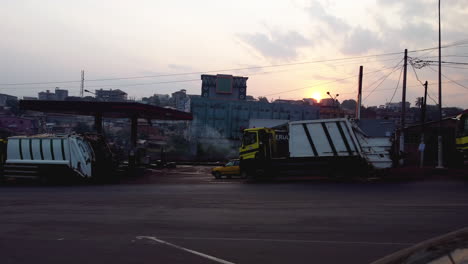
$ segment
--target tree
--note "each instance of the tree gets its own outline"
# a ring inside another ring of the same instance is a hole
[[[268,99],[265,97],[260,96],[259,98],[258,96],[258,101],[261,102],[265,103],[269,103]]]
[[[356,109],[357,102],[355,100],[351,99],[347,100],[345,100],[341,103],[341,107],[345,109],[353,110]]]

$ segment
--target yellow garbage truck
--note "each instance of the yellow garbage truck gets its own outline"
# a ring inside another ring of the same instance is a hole
[[[389,137],[369,137],[352,121],[345,118],[327,119],[296,121],[287,123],[282,129],[262,128],[253,128],[245,129],[243,133],[242,144],[239,151],[240,166],[241,176],[250,178],[263,177],[271,177],[279,175],[347,175],[358,173],[366,173],[370,170],[380,170],[390,168],[392,164],[390,153],[392,143]]]

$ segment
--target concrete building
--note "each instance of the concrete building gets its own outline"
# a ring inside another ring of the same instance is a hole
[[[7,106],[7,101],[13,100],[11,101],[17,101],[18,98],[15,96],[10,95],[6,94],[0,94],[0,107],[4,107]]]
[[[37,119],[28,118],[12,116],[0,116],[0,126],[1,130],[7,131],[11,135],[32,135],[38,133],[39,123]]]
[[[47,90],[44,92],[39,92],[38,95],[38,99],[41,100],[48,100],[61,101],[65,100],[68,96],[68,90],[62,89],[60,89],[57,87],[54,92],[49,91],[51,90]]]
[[[192,124],[192,136],[198,138],[223,138],[237,140],[241,138],[243,129],[248,128],[251,119],[274,119],[295,121],[298,120],[306,120],[319,119],[319,107],[303,104],[269,103],[245,101],[235,101],[215,100],[201,97],[203,98],[192,98],[191,103],[191,111],[194,117]]]
[[[112,89],[107,90],[101,89],[97,90],[95,90],[96,99],[100,101],[120,102],[127,101],[127,93],[119,89],[112,90]]]
[[[228,75],[201,75],[202,84],[201,91],[201,96],[205,98],[211,99],[222,100],[238,100],[245,101],[247,98],[247,83],[248,77],[244,77]]]
[[[402,102],[398,102],[396,103],[387,103],[385,104],[385,108],[390,110],[397,111],[401,111],[402,106]],[[407,110],[410,109],[410,105],[412,105],[408,102],[406,102],[406,106],[405,106]]]
[[[55,91],[56,100],[60,100],[61,101],[65,100],[68,96],[68,90],[62,89],[60,89],[56,88]]]
[[[187,112],[190,112],[190,104],[191,100],[189,96],[187,96],[186,91],[187,90],[183,89],[177,92],[173,93],[172,94],[172,103],[176,110]]]

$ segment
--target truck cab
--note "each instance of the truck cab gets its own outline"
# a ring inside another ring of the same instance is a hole
[[[275,130],[268,128],[252,128],[244,130],[242,141],[242,145],[239,152],[241,160],[256,159],[267,159],[271,158],[276,150],[275,145],[276,145]]]
[[[458,124],[456,136],[456,147],[459,152],[463,155],[464,162],[468,161],[468,110],[464,110],[461,114],[457,116],[457,120]]]
[[[276,150],[276,135],[275,130],[268,128],[252,128],[248,129],[245,129],[242,140],[242,144],[239,150],[240,168],[241,176],[246,177],[252,174],[259,174],[257,168],[264,167],[265,163],[271,160],[271,158],[275,156]]]

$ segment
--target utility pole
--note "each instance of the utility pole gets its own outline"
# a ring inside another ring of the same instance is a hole
[[[84,70],[82,70],[81,73],[81,80],[80,93],[80,97],[83,97],[84,95]]]
[[[438,163],[437,168],[443,168],[443,163],[442,142],[442,79],[442,74],[441,69],[442,71],[441,62],[441,7],[441,0],[439,0],[438,5],[439,30],[439,65],[438,63],[439,71],[438,81],[439,95],[439,118],[438,139]]]
[[[426,81],[424,85],[425,88],[424,95],[422,103],[421,112],[421,141],[419,146],[420,156],[420,168],[423,168],[424,164],[425,141],[424,139],[425,127],[426,105],[427,107],[427,96],[428,82]]]
[[[407,49],[405,49],[404,56],[404,62],[403,83],[402,93],[401,112],[401,118],[400,139],[400,145],[399,152],[400,150],[400,155],[404,153],[404,131],[405,125],[406,105],[406,92],[407,72],[407,53],[408,53]],[[404,165],[404,160],[400,157],[400,165]]]
[[[361,116],[361,112],[362,96],[362,91],[363,73],[363,66],[360,66],[359,75],[358,93],[357,103],[356,107],[356,111],[355,115],[357,120],[360,120]]]

